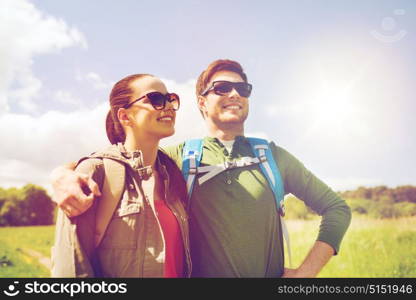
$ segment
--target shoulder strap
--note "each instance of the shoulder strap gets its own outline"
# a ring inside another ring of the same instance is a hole
[[[273,192],[276,201],[277,209],[281,215],[280,219],[283,236],[285,240],[288,252],[289,263],[289,267],[293,266],[292,265],[291,252],[290,239],[287,227],[282,217],[284,216],[284,187],[280,172],[277,164],[273,156],[273,154],[270,148],[267,140],[258,138],[249,138],[248,139],[252,148],[253,153],[261,160],[260,167],[268,182]]]
[[[189,140],[186,140],[184,146],[182,154],[182,173],[187,185],[188,197],[190,199],[194,184],[196,173],[197,175],[197,168],[199,167],[202,156],[203,143],[203,139],[193,139]]]
[[[275,197],[276,202],[278,211],[282,214],[284,214],[283,200],[284,196],[284,188],[280,172],[276,163],[269,145],[268,141],[264,139],[256,138],[249,137],[248,139],[252,148],[253,153],[261,160],[260,167],[269,184],[269,185],[272,190]]]
[[[96,248],[98,247],[103,237],[107,227],[115,210],[124,190],[125,184],[125,166],[121,162],[108,158],[103,158],[104,169],[105,171],[105,176],[102,191],[102,196],[98,203],[96,219],[94,243]]]

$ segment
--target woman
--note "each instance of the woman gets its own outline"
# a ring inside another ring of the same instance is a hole
[[[179,170],[171,159],[158,149],[160,139],[173,135],[176,111],[179,107],[179,96],[168,92],[162,81],[152,75],[144,74],[137,74],[126,77],[115,84],[110,95],[110,111],[107,116],[106,125],[107,135],[112,145],[80,160],[77,166],[77,171],[91,176],[98,184],[103,193],[102,197],[93,203],[86,213],[70,219],[59,209],[55,242],[52,252],[52,277],[189,277],[191,270],[189,247],[187,218],[183,204],[186,198],[186,186]],[[110,187],[121,180],[121,187],[119,195]],[[108,200],[116,197],[113,207],[109,208]],[[120,176],[115,176],[114,168],[118,168]],[[108,217],[108,220],[103,217],[103,210]],[[112,163],[113,169],[108,168]]]

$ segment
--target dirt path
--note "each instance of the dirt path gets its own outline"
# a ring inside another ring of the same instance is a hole
[[[51,262],[50,258],[45,256],[39,252],[32,249],[27,248],[21,249],[20,250],[22,253],[38,260],[38,262],[50,270],[51,266]]]

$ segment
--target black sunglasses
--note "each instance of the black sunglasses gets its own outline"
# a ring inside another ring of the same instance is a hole
[[[165,95],[159,92],[151,92],[135,100],[124,106],[125,109],[127,109],[133,105],[135,103],[145,98],[149,99],[152,106],[157,110],[162,110],[166,107],[166,102],[170,102],[173,106],[173,110],[178,110],[180,105],[180,99],[178,95],[174,93],[169,93],[165,94]]]
[[[244,82],[240,82],[220,81],[214,81],[205,91],[200,94],[204,97],[209,91],[213,90],[215,94],[220,95],[225,95],[229,93],[234,89],[236,90],[241,97],[249,97],[251,93],[252,89],[252,85],[248,83]]]

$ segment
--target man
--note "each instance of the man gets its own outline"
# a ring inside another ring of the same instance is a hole
[[[318,238],[302,264],[296,269],[284,268],[282,229],[273,194],[258,164],[225,170],[201,184],[196,179],[189,203],[191,252],[193,264],[193,277],[314,277],[339,249],[340,243],[349,225],[351,217],[350,209],[342,199],[308,170],[298,160],[285,150],[271,142],[270,147],[282,178],[285,193],[291,193],[301,199],[322,217]],[[251,147],[244,133],[244,123],[248,115],[249,107],[248,99],[252,87],[247,81],[247,77],[239,63],[229,60],[217,60],[210,64],[206,70],[199,76],[196,87],[197,103],[208,129],[209,136],[204,138],[201,162],[201,166],[211,166],[235,161],[244,157],[254,157]],[[93,200],[94,194],[99,195],[95,184],[86,175],[80,176],[69,170],[56,169],[54,173],[53,185],[57,196],[54,200],[71,216],[79,214],[86,210]],[[181,169],[184,143],[174,147],[170,147],[165,150]],[[89,195],[84,195],[78,185],[88,185],[93,192]]]

